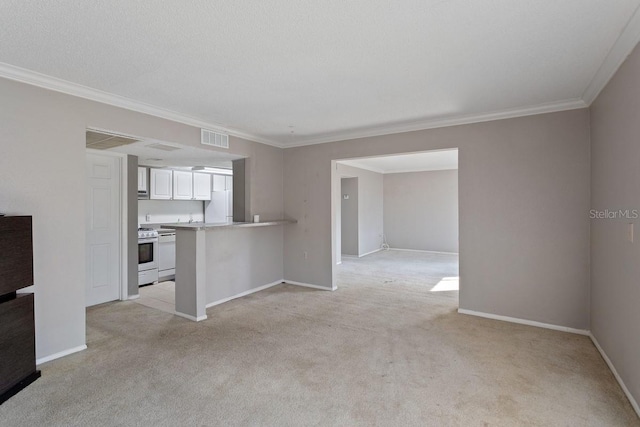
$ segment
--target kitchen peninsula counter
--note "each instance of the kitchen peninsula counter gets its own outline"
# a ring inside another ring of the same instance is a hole
[[[162,228],[174,229],[176,233],[175,311],[177,315],[191,320],[198,321],[207,319],[206,308],[282,283],[284,275],[284,268],[282,247],[284,243],[284,226],[295,225],[298,221],[286,219],[257,222],[211,223],[173,223],[161,224]]]
[[[247,228],[271,226],[277,226],[279,225],[294,224],[298,222],[295,220],[268,220],[270,221],[254,222],[211,223],[182,223],[162,224],[161,227],[177,230],[189,230],[193,231],[202,230],[214,230],[234,228]]]

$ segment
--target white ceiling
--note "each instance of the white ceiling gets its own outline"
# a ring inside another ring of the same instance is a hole
[[[338,163],[385,174],[390,173],[399,173],[428,171],[449,170],[458,169],[458,149],[452,149],[450,150],[442,150],[414,153],[399,155],[362,158],[338,161]]]
[[[156,143],[147,141],[139,141],[132,144],[107,150],[122,153],[134,155],[138,156],[138,165],[161,167],[187,167],[200,166],[218,168],[232,168],[232,160],[242,158],[239,156],[223,153],[219,153],[213,154],[209,151],[188,146],[166,142]],[[171,146],[179,148],[173,151],[168,151],[164,149],[153,148],[157,144],[161,146]]]
[[[589,104],[640,38],[640,14],[634,15],[640,0],[448,0],[339,0],[313,1],[267,0],[247,2],[194,0],[187,2],[108,0],[97,2],[70,0],[51,2],[0,1],[0,76],[11,78],[200,126],[225,130],[232,134],[275,145],[297,145],[583,107]]]

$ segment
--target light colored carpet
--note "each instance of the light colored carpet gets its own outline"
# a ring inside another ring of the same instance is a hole
[[[88,350],[42,365],[43,377],[0,407],[0,424],[4,426],[74,425],[81,426],[121,425],[125,426],[233,426],[260,425],[271,426],[334,425],[425,426],[548,425],[577,426],[640,425],[638,419],[598,352],[586,337],[457,314],[456,291],[431,292],[443,278],[457,276],[455,257],[384,251],[362,259],[346,259],[340,267],[340,290],[330,292],[283,285],[208,309],[209,319],[199,324],[131,302],[108,303],[88,310]]]

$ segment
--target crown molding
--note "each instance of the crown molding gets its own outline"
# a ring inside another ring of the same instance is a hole
[[[285,147],[281,143],[235,129],[208,122],[183,114],[125,97],[89,87],[5,63],[0,62],[0,77],[58,92],[117,107],[145,114],[200,128],[204,128],[228,134],[232,136],[281,148]]]
[[[634,13],[609,51],[603,62],[589,84],[582,97],[585,103],[590,106],[634,49],[636,45],[640,42],[640,5]]]
[[[292,143],[284,144],[284,148],[292,148],[310,145],[377,136],[430,129],[485,122],[533,115],[579,109],[589,107],[581,98],[521,108],[509,109],[490,113],[453,117],[441,119],[427,119],[382,126],[376,126],[355,130],[349,130],[315,138],[302,139]]]

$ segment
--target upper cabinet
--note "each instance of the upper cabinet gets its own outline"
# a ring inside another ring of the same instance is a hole
[[[211,175],[206,173],[201,173],[193,172],[193,198],[196,200],[211,200],[212,182]]]
[[[150,169],[150,199],[171,200],[173,195],[173,171],[168,169]]]
[[[193,176],[192,172],[183,171],[179,171],[175,170],[177,171],[173,171],[173,200],[192,200],[194,196],[193,193]]]
[[[143,167],[138,167],[138,192],[147,192],[148,190],[147,173],[147,168]]]
[[[142,188],[149,191],[149,198],[161,200],[211,200],[212,182],[214,187],[217,185],[219,190],[212,189],[214,191],[220,191],[231,190],[231,181],[232,177],[223,175],[212,175],[208,173],[204,173],[179,170],[149,168],[149,175],[147,175],[147,168],[140,167],[138,171],[138,188],[140,192]],[[150,189],[147,185],[147,176],[150,176]]]

